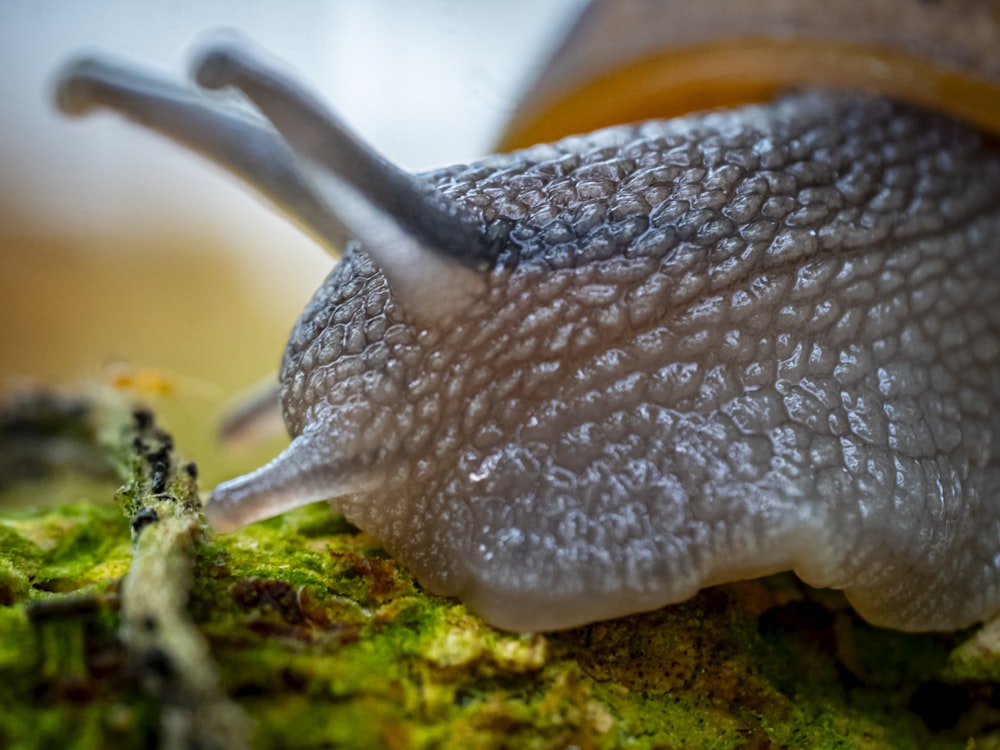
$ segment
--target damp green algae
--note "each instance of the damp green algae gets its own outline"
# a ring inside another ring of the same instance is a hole
[[[408,573],[375,549],[371,540],[318,504],[216,540],[199,551],[199,582],[193,594],[194,615],[213,642],[224,684],[256,720],[255,747],[280,747],[290,739],[283,724],[294,727],[297,747],[394,747],[776,747],[855,748],[964,747],[972,733],[929,724],[910,705],[921,686],[937,684],[959,636],[920,636],[878,630],[860,621],[839,597],[806,589],[790,576],[715,588],[680,606],[560,633],[528,636],[495,631],[454,601],[423,594]]]
[[[713,588],[678,606],[558,633],[526,635],[496,631],[455,601],[429,595],[370,538],[320,503],[229,535],[160,535],[161,543],[181,545],[153,554],[176,554],[189,570],[179,619],[195,628],[220,691],[250,720],[251,748],[621,748],[980,748],[1000,746],[996,683],[1000,682],[1000,627],[943,635],[911,635],[876,629],[859,620],[838,594],[807,589],[789,575]],[[144,621],[135,601],[130,621],[126,599],[146,596],[120,583],[135,555],[150,554],[150,544],[133,546],[131,522],[147,507],[157,509],[157,521],[138,533],[140,542],[173,511],[198,514],[184,460],[171,456],[169,482],[154,475],[166,465],[165,436],[135,440],[135,429],[104,429],[113,439],[108,459],[127,480],[118,493],[67,506],[31,511],[8,511],[0,498],[0,748],[164,747],[166,711],[179,709],[164,687],[184,655],[163,654],[128,631]],[[179,719],[197,725],[200,708],[194,704]],[[22,496],[32,485],[20,481],[7,489]]]
[[[131,556],[129,535],[119,509],[108,503],[80,502],[74,505],[0,514],[0,707],[0,744],[2,748],[140,746],[146,737],[144,716],[156,709],[128,691],[118,666],[117,627],[114,599],[118,580],[127,571]]]
[[[51,594],[82,592],[112,584],[127,571],[131,558],[128,529],[123,527],[121,512],[113,505],[81,502],[47,509],[0,514],[0,604],[45,599]]]

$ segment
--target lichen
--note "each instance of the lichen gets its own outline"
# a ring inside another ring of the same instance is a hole
[[[319,503],[228,535],[213,536],[202,524],[194,471],[150,413],[103,402],[61,414],[86,414],[87,430],[55,429],[58,437],[91,444],[76,456],[98,449],[119,477],[120,490],[100,490],[92,471],[44,463],[46,471],[12,481],[0,498],[0,706],[0,748],[209,746],[228,731],[235,747],[245,727],[250,748],[445,748],[959,748],[1000,746],[994,695],[1000,675],[1000,630],[994,623],[974,632],[915,636],[874,628],[858,618],[838,593],[811,590],[790,575],[715,587],[678,606],[558,633],[526,635],[497,631],[457,602],[428,594],[368,536]],[[46,508],[44,488],[85,475],[80,502]],[[7,496],[39,493],[39,510],[4,510]]]

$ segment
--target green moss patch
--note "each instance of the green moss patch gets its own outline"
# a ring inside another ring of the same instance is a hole
[[[116,505],[79,485],[85,501],[45,509],[4,511],[6,497],[46,486],[36,477],[12,481],[0,496],[0,725],[0,748],[156,747],[179,722],[196,734],[199,722],[247,722],[250,748],[637,748],[980,748],[1000,746],[996,686],[1000,678],[1000,627],[942,635],[910,635],[874,628],[860,620],[837,593],[810,590],[789,575],[713,588],[678,606],[558,633],[526,635],[496,631],[456,601],[429,595],[369,537],[318,503],[229,535],[213,536],[199,526],[194,474],[150,415],[104,408],[105,421],[90,434],[121,478]],[[226,735],[218,730],[199,735],[205,748]],[[86,440],[73,430],[59,429],[60,439]]]

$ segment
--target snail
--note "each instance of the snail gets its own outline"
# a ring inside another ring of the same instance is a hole
[[[551,110],[605,113],[572,91],[560,100],[550,84],[578,73],[604,91],[638,71],[698,55],[683,39],[731,50],[738,67],[711,76],[731,83],[749,68],[757,77],[734,97],[766,101],[613,127],[414,176],[381,159],[290,77],[239,44],[208,49],[195,67],[200,87],[242,91],[254,112],[99,59],[75,63],[60,85],[60,105],[71,114],[105,106],[200,151],[248,181],[328,245],[347,249],[293,329],[279,375],[281,405],[292,443],[268,465],[216,487],[205,510],[211,525],[224,532],[306,502],[326,500],[386,546],[430,591],[459,598],[497,627],[523,631],[560,629],[680,602],[708,585],[791,569],[812,586],[842,588],[859,614],[878,625],[907,630],[955,629],[986,618],[1000,610],[1000,153],[977,128],[997,125],[1000,34],[995,4],[881,2],[709,2],[593,4],[511,126],[527,140],[557,121]],[[779,51],[818,54],[821,89],[773,96],[776,87],[810,81],[807,67],[748,63],[775,29]],[[908,80],[889,92],[909,103],[863,90],[927,71],[939,62],[953,87],[939,96]],[[573,62],[592,59],[617,69],[605,79]],[[642,14],[667,12],[676,22],[648,22]]]

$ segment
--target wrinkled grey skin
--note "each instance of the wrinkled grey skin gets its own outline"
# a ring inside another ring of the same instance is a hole
[[[880,625],[912,630],[957,628],[993,615],[1000,606],[1000,156],[967,127],[878,97],[816,93],[732,111],[614,129],[423,176],[408,175],[377,157],[294,83],[239,50],[220,48],[207,54],[195,75],[202,88],[236,87],[256,106],[256,115],[127,67],[87,60],[70,69],[60,90],[61,106],[71,114],[108,106],[209,156],[246,179],[330,245],[356,239],[307,307],[291,336],[280,374],[282,408],[293,442],[273,463],[217,487],[205,512],[218,529],[228,530],[304,502],[325,498],[409,566],[429,590],[460,597],[495,625],[519,631],[562,628],[678,602],[707,585],[791,568],[812,585],[843,588],[862,616]]]
[[[292,435],[315,432],[375,478],[370,490],[337,499],[334,504],[407,564],[430,590],[461,597],[493,624],[519,630],[560,628],[677,602],[707,585],[792,568],[810,584],[843,588],[861,615],[880,625],[915,630],[959,627],[992,614],[1000,603],[1000,305],[1000,155],[983,147],[977,134],[945,119],[876,98],[813,94],[766,106],[607,131],[426,176],[441,190],[472,209],[504,242],[482,299],[448,330],[431,333],[413,325],[364,248],[352,249],[315,294],[291,336],[280,375],[284,416]]]

